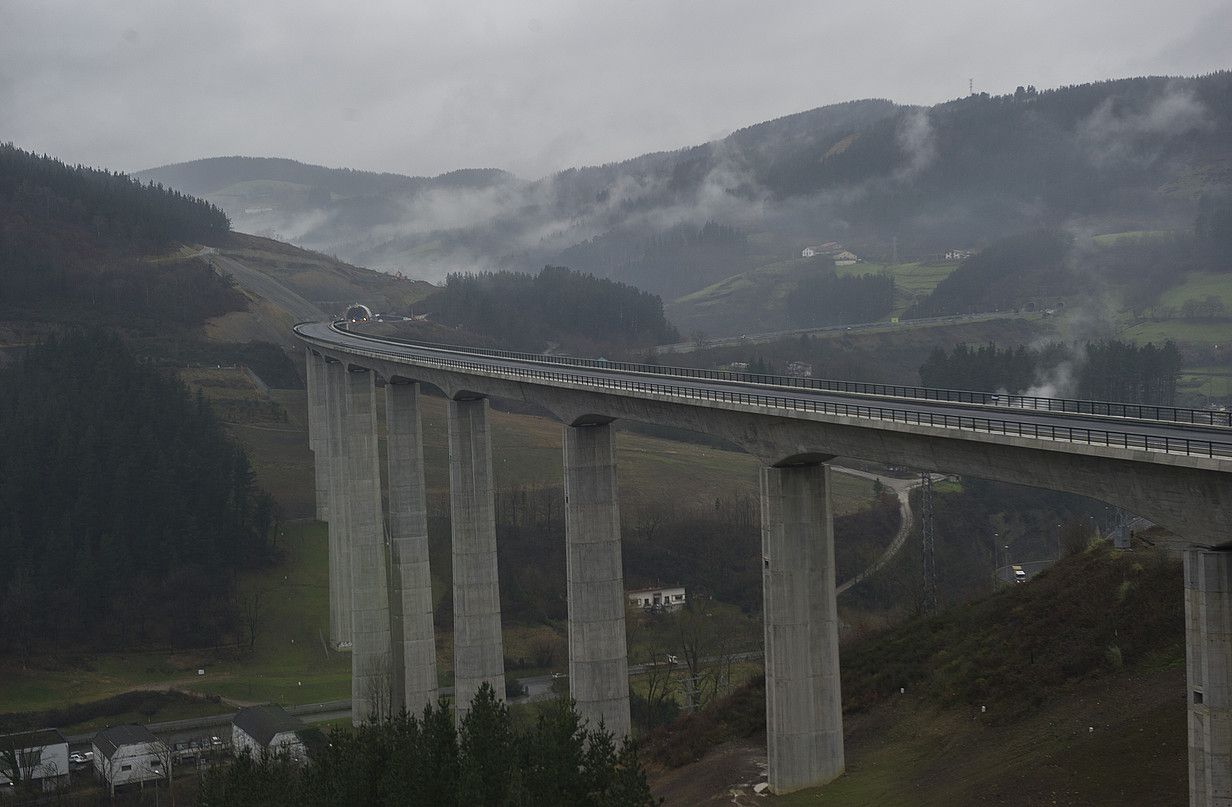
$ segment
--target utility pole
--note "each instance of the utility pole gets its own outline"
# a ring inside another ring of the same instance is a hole
[[[937,607],[937,595],[935,553],[935,537],[933,519],[932,477],[930,472],[921,473],[921,529],[923,549],[923,607],[926,614],[935,611]]]

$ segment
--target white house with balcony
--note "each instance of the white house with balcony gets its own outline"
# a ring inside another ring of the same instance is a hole
[[[686,604],[686,591],[684,587],[673,586],[632,590],[626,592],[627,599],[634,605],[648,611],[672,610],[682,607]]]

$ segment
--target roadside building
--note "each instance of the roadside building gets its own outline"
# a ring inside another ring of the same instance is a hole
[[[833,254],[833,259],[836,266],[842,266],[853,265],[858,262],[858,257],[852,252],[845,250],[841,250]]]
[[[70,771],[68,743],[57,729],[43,729],[0,736],[0,785],[31,783],[46,792],[68,788]]]
[[[305,724],[278,705],[266,705],[241,709],[232,720],[232,745],[235,755],[248,754],[255,757],[266,751],[273,755],[285,756],[300,762],[307,762],[307,749],[304,740]]]
[[[684,606],[686,602],[686,591],[684,587],[669,586],[632,590],[625,593],[631,603],[646,610],[673,610]]]
[[[121,725],[107,728],[97,733],[92,741],[94,766],[97,777],[114,791],[117,787],[160,780],[170,776],[170,749],[147,728],[139,725]]]

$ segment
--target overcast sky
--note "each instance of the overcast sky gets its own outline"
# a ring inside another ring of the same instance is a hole
[[[977,91],[1006,92],[1023,83],[1043,87],[1144,74],[1194,74],[1232,67],[1226,37],[1232,26],[1229,0],[1036,0],[1031,3],[960,0],[826,2],[822,0],[682,0],[443,2],[380,0],[268,2],[261,0],[0,0],[0,140],[68,159],[129,171],[200,157],[236,154],[285,157],[328,165],[429,175],[460,167],[501,167],[530,178],[573,165],[592,164],[702,142],[756,122],[838,101],[868,97],[927,104],[964,95],[971,76]]]

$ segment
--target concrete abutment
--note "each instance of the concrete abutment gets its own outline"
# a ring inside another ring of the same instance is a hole
[[[1229,807],[1232,803],[1232,552],[1191,548],[1186,551],[1184,561],[1188,703],[1188,727],[1190,807]]]

